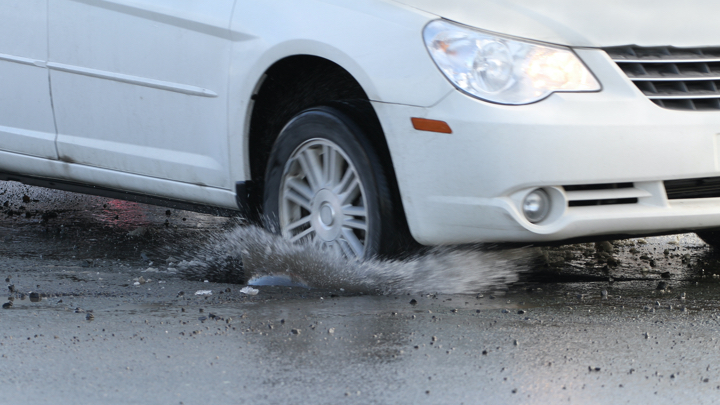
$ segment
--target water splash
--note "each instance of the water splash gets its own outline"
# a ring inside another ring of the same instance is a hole
[[[230,230],[211,234],[204,242],[193,249],[184,249],[186,258],[178,268],[185,277],[194,280],[207,280],[219,282],[246,283],[249,279],[267,276],[283,276],[294,282],[321,289],[342,289],[352,292],[377,293],[416,293],[420,292],[454,294],[468,294],[486,291],[516,281],[519,273],[528,267],[528,263],[534,256],[534,250],[526,248],[507,250],[484,250],[477,247],[437,247],[405,260],[384,260],[350,261],[334,253],[312,245],[297,245],[257,227],[251,226],[237,226]]]

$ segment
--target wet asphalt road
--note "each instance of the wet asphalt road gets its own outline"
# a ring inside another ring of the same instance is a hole
[[[240,292],[244,285],[191,281],[181,278],[171,257],[174,247],[205,243],[213,233],[238,226],[236,220],[22,186],[16,183],[0,183],[0,286],[5,290],[0,303],[13,305],[0,311],[0,403],[220,404],[345,403],[370,404],[491,404],[715,403],[720,393],[720,360],[719,261],[714,252],[692,234],[543,249],[531,268],[522,268],[517,282],[474,294],[435,294],[430,285],[425,293],[379,295],[283,286],[257,286],[257,296]],[[211,291],[213,295],[195,295],[199,291]]]

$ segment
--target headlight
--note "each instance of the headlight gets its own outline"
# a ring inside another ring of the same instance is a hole
[[[531,103],[541,100],[554,92],[577,92],[598,91],[602,88],[593,75],[569,48],[522,41],[472,29],[442,20],[437,20],[428,24],[424,30],[424,40],[431,56],[445,76],[459,89],[475,97],[495,103],[518,105]]]

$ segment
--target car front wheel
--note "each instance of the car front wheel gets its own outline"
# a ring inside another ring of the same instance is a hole
[[[346,113],[331,107],[318,107],[303,111],[291,120],[281,132],[272,149],[267,169],[263,206],[266,226],[293,242],[314,243],[348,258],[370,258],[379,255],[388,238],[392,238],[392,198],[379,160],[362,127]]]

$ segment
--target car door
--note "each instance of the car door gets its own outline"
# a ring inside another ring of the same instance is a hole
[[[59,158],[68,162],[161,179],[167,179],[199,185],[229,189],[227,134],[227,91],[231,36],[228,28],[235,0],[49,0],[50,53],[48,65],[51,70],[52,93],[58,129],[57,146]]]
[[[53,159],[57,158],[55,146],[55,129],[50,94],[49,80],[46,65],[48,51],[47,42],[47,0],[0,0],[0,151],[6,151],[24,155]]]

